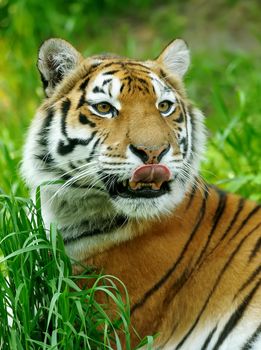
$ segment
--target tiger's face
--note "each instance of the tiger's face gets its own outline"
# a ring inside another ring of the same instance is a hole
[[[35,162],[41,162],[42,167],[46,166],[49,180],[63,179],[68,185],[63,187],[67,192],[70,187],[79,189],[83,192],[88,192],[107,201],[117,214],[122,214],[130,218],[148,218],[170,212],[183,198],[189,186],[193,184],[198,172],[198,166],[205,139],[201,113],[190,105],[186,98],[181,79],[187,68],[189,61],[188,51],[184,42],[180,40],[175,41],[166,48],[157,60],[144,62],[117,57],[105,56],[97,56],[84,60],[78,52],[67,43],[58,39],[49,39],[41,48],[39,58],[39,68],[48,98],[40,110],[41,117],[37,124],[36,141],[30,144],[31,149],[37,147],[38,153],[33,162],[36,173],[40,166]],[[44,177],[39,169],[39,174],[33,177],[39,185],[39,179]]]

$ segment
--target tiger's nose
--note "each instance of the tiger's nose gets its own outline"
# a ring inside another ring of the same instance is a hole
[[[143,145],[134,145],[132,143],[129,147],[132,152],[133,153],[143,161],[143,163],[148,164],[156,164],[160,163],[161,160],[164,155],[168,152],[170,148],[170,144],[166,145],[151,147],[147,147]]]

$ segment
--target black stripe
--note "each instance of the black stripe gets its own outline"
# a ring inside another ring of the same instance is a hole
[[[206,350],[215,332],[217,328],[217,326],[215,326],[211,332],[210,332],[205,341],[200,350]]]
[[[219,196],[219,203],[216,209],[215,216],[214,214],[213,220],[213,224],[207,240],[203,249],[202,249],[200,254],[196,261],[195,266],[197,266],[205,252],[209,244],[211,237],[212,236],[225,208],[226,202],[227,197],[225,192],[218,190]],[[186,279],[183,284],[177,283],[177,280],[171,287],[172,294],[171,292],[168,293],[168,297],[164,299],[166,303],[170,303],[173,299],[179,292],[182,288],[184,284],[190,277],[193,272],[193,269],[187,274]]]
[[[160,76],[159,74],[160,78],[162,78],[164,80],[165,84],[167,84],[168,87],[172,90],[173,90],[173,83],[172,83],[170,78],[169,80],[169,77],[161,68],[160,72]]]
[[[48,142],[48,135],[52,120],[53,120],[54,113],[54,109],[52,108],[48,108],[46,117],[43,123],[41,130],[38,134],[39,137],[40,135],[40,139],[37,141],[43,146],[47,146]]]
[[[164,78],[167,78],[167,73],[162,69],[160,69],[160,76]]]
[[[100,62],[95,62],[97,63],[93,63],[90,69],[90,72],[92,72],[96,70],[102,63]]]
[[[108,71],[101,74],[103,75],[112,75],[119,72],[119,70],[112,70],[110,71]]]
[[[234,297],[234,301],[242,291],[249,285],[250,285],[251,282],[255,280],[255,279],[261,272],[261,265],[259,265],[252,273],[248,278],[243,284],[238,291]]]
[[[112,81],[111,77],[110,79],[107,79],[103,81],[102,86],[106,85],[107,84]]]
[[[202,204],[199,211],[198,215],[198,219],[191,233],[180,254],[178,258],[171,268],[167,271],[155,285],[146,292],[140,300],[136,303],[135,303],[131,309],[131,313],[132,313],[139,308],[143,306],[149,297],[154,294],[157,290],[161,288],[162,286],[168,279],[173,273],[183,258],[185,254],[185,253],[189,246],[199,227],[204,217],[206,208],[206,201],[208,196],[208,192],[206,187],[205,189],[205,194],[203,198]]]
[[[59,141],[57,149],[57,153],[63,156],[73,151],[76,145],[76,144],[72,143],[74,142],[69,142],[67,145],[63,142],[65,141]]]
[[[141,84],[146,86],[147,87],[150,85],[148,83],[145,79],[137,77],[136,78]]]
[[[125,81],[129,82],[126,84],[130,85],[133,80],[133,78],[129,76],[123,78],[120,80]]]
[[[150,70],[144,65],[140,63],[131,61],[126,61],[126,64],[124,61],[124,65],[127,65],[136,66],[140,68],[140,67],[143,68],[146,73],[150,73]]]
[[[94,94],[95,93],[101,93],[105,94],[105,91],[101,88],[97,86],[92,90]]]
[[[122,65],[122,62],[118,61],[113,61],[115,62],[103,63],[101,69],[102,69],[113,66],[114,65]]]
[[[86,88],[90,80],[90,74],[93,74],[101,64],[102,63],[94,63],[89,69],[89,71],[81,78],[84,79],[81,83],[79,89],[81,91],[85,91]]]
[[[193,110],[189,105],[188,109],[189,111],[189,115],[192,117],[190,118],[191,124],[191,151],[192,149],[191,155],[191,159],[195,158],[194,157],[194,153],[198,150],[195,149],[196,141],[197,130],[196,123],[195,123]]]
[[[96,148],[100,141],[99,137],[95,142],[88,158],[86,158],[86,163],[89,163],[92,159],[95,153]]]
[[[149,74],[152,72],[148,70],[144,70],[138,67],[137,68],[133,67],[132,66],[133,71],[132,69],[132,74],[138,75],[139,74],[144,73],[144,74],[149,76],[147,78],[151,80],[151,76],[150,78]]]
[[[50,167],[50,166],[55,164],[54,158],[48,153],[44,153],[46,154],[40,154],[34,155],[35,158],[41,161],[48,167]]]
[[[245,218],[240,226],[233,236],[230,238],[229,242],[236,236],[241,229],[245,226],[249,219],[251,219],[251,217],[255,215],[255,213],[259,211],[261,207],[260,205],[257,205],[257,206],[253,208],[254,209],[250,211],[246,218]]]
[[[228,268],[236,254],[237,254],[243,244],[250,235],[255,231],[257,227],[256,227],[250,231],[247,235],[243,237],[237,247],[235,248],[227,261],[220,272],[207,298],[198,315],[193,324],[183,338],[176,347],[175,350],[180,349],[181,347],[193,331],[197,325],[210,300],[210,299],[214,293],[223,275]]]
[[[66,121],[67,115],[70,109],[71,103],[72,102],[68,99],[67,99],[63,101],[61,107],[62,118],[61,123],[61,128],[63,135],[67,137],[66,125]]]
[[[122,215],[117,217],[113,220],[109,219],[107,225],[102,227],[103,228],[96,228],[92,230],[82,232],[76,236],[68,238],[64,238],[64,244],[68,244],[76,241],[83,238],[87,237],[91,237],[103,234],[107,234],[115,230],[123,227],[128,223],[128,219],[127,217]],[[86,222],[87,226],[91,226],[89,222]]]
[[[70,168],[73,170],[78,170],[78,167],[75,166],[71,160],[69,163]]]
[[[82,124],[87,125],[88,125],[93,128],[94,127],[96,127],[96,124],[88,119],[88,117],[82,113],[80,113],[79,116],[79,120]]]
[[[67,134],[66,125],[66,120],[69,110],[70,110],[71,102],[68,98],[62,102],[61,109],[62,115],[61,126],[62,134],[66,137],[67,141],[60,140],[58,144],[57,151],[62,156],[67,154],[73,151],[76,145],[88,145],[93,139],[97,131],[92,132],[91,136],[87,139],[86,140],[73,138],[69,138]]]
[[[108,93],[109,91],[109,96],[112,97],[112,91],[111,93],[112,89],[112,84],[110,84],[109,86]],[[114,112],[115,112],[115,111],[114,110]]]
[[[215,214],[212,220],[213,223],[206,242],[195,264],[197,266],[200,262],[205,253],[206,252],[214,232],[219,222],[226,207],[227,196],[225,192],[218,190],[220,191],[215,191],[217,192],[219,196],[219,200],[218,205],[216,209]]]
[[[101,69],[103,69],[114,65],[118,65],[122,67],[122,69],[126,69],[126,66],[133,66],[134,71],[136,66],[138,71],[141,72],[143,72],[149,75],[150,71],[146,66],[134,61],[126,60],[124,62],[122,61],[116,61],[108,63],[102,65]],[[106,74],[114,74],[114,73],[119,71],[120,70],[116,70],[111,72],[106,72]]]
[[[177,123],[182,123],[184,120],[184,116],[182,111],[179,115],[180,116],[176,119],[174,119],[174,122]]]
[[[86,102],[85,98],[85,94],[84,92],[81,96],[77,106],[77,109],[81,108]]]
[[[71,106],[71,101],[68,99],[67,99],[63,101],[61,105],[61,110],[63,118],[66,118]]]
[[[240,200],[238,202],[238,207],[236,212],[230,222],[227,228],[217,244],[213,247],[209,253],[210,254],[214,251],[215,251],[217,247],[220,243],[227,235],[232,228],[242,210],[244,206],[245,200],[244,198],[240,198]],[[215,187],[214,187],[215,189],[217,188]],[[212,185],[211,187],[213,187]]]
[[[180,105],[181,112],[183,115],[183,117],[186,117],[186,109],[185,105],[181,99],[178,100],[178,101]]]
[[[137,84],[136,83],[135,88],[138,88],[140,92],[141,90],[143,93],[144,95],[146,91],[148,94],[149,92],[149,88],[147,86],[143,85],[141,87]]]
[[[257,253],[260,249],[261,245],[261,237],[259,237],[249,257],[249,262],[255,257]]]
[[[186,209],[187,210],[189,209],[195,196],[196,191],[197,187],[196,183],[197,179],[196,178],[195,182],[192,187],[192,191],[191,189],[189,200],[187,204]]]
[[[254,332],[249,338],[246,342],[241,349],[242,350],[249,350],[253,349],[253,345],[255,345],[255,342],[258,338],[261,333],[261,322]]]
[[[217,350],[223,343],[228,336],[233,330],[236,326],[242,317],[244,313],[255,294],[255,293],[260,285],[261,280],[258,281],[258,282],[251,291],[246,297],[240,305],[234,312],[224,327],[214,347],[213,346],[213,350]]]
[[[89,82],[90,78],[89,77],[85,79],[81,84],[79,89],[83,91],[85,90]]]
[[[183,144],[184,148],[184,152],[182,152],[183,156],[183,158],[186,153],[188,149],[188,144],[187,140],[188,142],[187,138],[183,137],[181,138],[183,139],[179,140],[179,146],[182,146]]]
[[[103,154],[107,157],[112,158],[125,158],[125,156],[120,154]]]
[[[192,269],[190,272],[191,261],[191,259],[182,273],[175,281],[170,288],[163,301],[163,305],[165,309],[168,309],[169,305],[174,299],[174,298],[179,292],[183,287],[186,282],[188,281],[194,270]]]
[[[83,145],[85,146],[89,144],[93,139],[97,132],[98,131],[94,131],[89,138],[85,140],[79,139],[67,139],[67,143],[66,145],[64,141],[60,141],[58,144],[57,151],[60,155],[65,155],[73,151],[76,145]]]
[[[121,94],[125,86],[124,82],[121,86],[120,91]]]
[[[237,220],[238,217],[244,207],[245,201],[245,199],[244,198],[240,198],[240,200],[238,202],[238,206],[237,210],[234,215],[229,225],[226,230],[222,236],[220,240],[221,241],[226,237],[228,233],[231,229]]]

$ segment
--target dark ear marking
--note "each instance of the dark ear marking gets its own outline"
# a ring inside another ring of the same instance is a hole
[[[48,82],[44,77],[44,76],[40,71],[40,76],[43,86],[44,91],[46,96],[48,96],[46,94],[46,90],[48,86]]]

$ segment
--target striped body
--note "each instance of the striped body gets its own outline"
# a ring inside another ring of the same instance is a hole
[[[205,132],[202,113],[187,99],[181,78],[189,65],[188,51],[184,41],[177,40],[170,44],[156,60],[144,62],[111,56],[96,56],[85,59],[69,44],[59,39],[50,39],[40,49],[38,65],[47,97],[37,113],[30,129],[25,147],[22,172],[33,194],[37,187],[42,184],[41,195],[43,216],[47,229],[51,222],[56,222],[63,236],[68,255],[74,259],[120,278],[127,286],[131,300],[131,313],[133,325],[141,336],[158,333],[154,349],[181,349],[185,350],[204,349],[259,349],[261,345],[260,328],[260,243],[261,221],[260,207],[253,203],[208,186],[199,178],[198,170],[205,142]],[[133,332],[132,336],[133,348],[139,341]]]
[[[155,349],[183,349],[187,350],[200,349],[243,349],[260,349],[261,340],[260,329],[260,256],[259,257],[261,224],[260,217],[261,208],[232,194],[227,194],[216,189],[206,187],[205,195],[198,190],[186,198],[171,217],[150,223],[143,235],[86,260],[87,265],[103,267],[105,272],[119,277],[126,285],[132,301],[131,313],[133,325],[142,336],[159,333],[155,343]],[[138,341],[133,334],[134,344]]]

